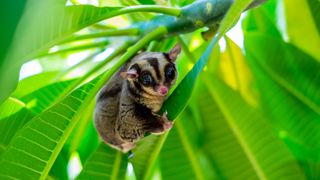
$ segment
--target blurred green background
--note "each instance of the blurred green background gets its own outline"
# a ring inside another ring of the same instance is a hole
[[[214,24],[197,24],[186,33],[181,31],[184,27],[174,23],[161,29],[166,20],[159,13],[180,17],[180,8],[193,3],[193,0],[50,0],[43,1],[22,0],[18,1],[3,1],[0,8],[2,17],[0,63],[0,179],[187,179],[320,179],[320,35],[320,0],[270,0],[256,7],[245,11],[252,0],[236,1],[222,22],[218,14]],[[139,50],[167,52],[177,43],[182,45],[182,53],[178,59],[179,78],[163,108],[169,112],[170,119],[174,120],[174,126],[169,133],[159,136],[149,135],[138,143],[131,158],[110,148],[100,140],[93,126],[92,117],[95,104],[95,95],[108,78],[127,60]],[[211,4],[205,4],[206,10],[211,8],[215,12],[226,13],[222,10],[233,1],[214,0]],[[195,10],[183,11],[196,17],[201,13]]]

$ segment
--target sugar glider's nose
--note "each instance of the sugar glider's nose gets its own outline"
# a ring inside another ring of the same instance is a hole
[[[158,92],[163,95],[166,95],[168,92],[168,88],[165,86],[160,86]]]

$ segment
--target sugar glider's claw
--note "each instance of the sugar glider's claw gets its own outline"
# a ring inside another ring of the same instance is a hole
[[[164,131],[167,131],[171,129],[173,125],[174,124],[170,121],[165,121],[163,125]]]
[[[168,120],[168,112],[166,110],[162,115],[162,117],[164,120]]]

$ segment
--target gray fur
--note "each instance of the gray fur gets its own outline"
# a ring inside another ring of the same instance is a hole
[[[166,112],[163,116],[155,115],[160,109],[165,99],[165,96],[159,96],[145,92],[141,93],[135,88],[129,88],[131,87],[135,87],[133,82],[125,78],[121,77],[120,73],[128,70],[131,65],[135,63],[144,63],[140,60],[146,57],[154,57],[159,59],[161,66],[158,68],[163,68],[163,63],[169,63],[161,53],[152,53],[148,52],[146,53],[142,53],[133,58],[130,62],[126,64],[116,73],[112,77],[101,90],[98,96],[95,111],[95,116],[94,121],[96,129],[103,140],[112,147],[122,151],[122,152],[126,152],[132,149],[135,143],[147,133],[160,134],[172,127],[172,123],[166,118]],[[175,84],[175,78],[171,85]]]

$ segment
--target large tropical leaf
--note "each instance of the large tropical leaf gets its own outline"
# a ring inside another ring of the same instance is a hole
[[[320,80],[320,73],[318,72],[320,68],[320,63],[316,60],[296,47],[290,44],[284,43],[281,39],[277,39],[267,36],[266,36],[261,33],[248,33],[246,40],[246,48],[250,53],[250,54],[271,77],[281,86],[299,99],[313,110],[320,115],[320,91],[318,87]],[[262,45],[261,42],[265,42]]]
[[[293,46],[282,42],[278,40],[269,39],[266,43],[272,43],[272,47],[270,45],[268,49],[260,50],[253,47],[255,40],[248,38],[252,40],[245,43],[250,67],[253,70],[255,79],[260,91],[263,108],[272,121],[270,121],[280,132],[282,137],[305,169],[309,178],[318,178],[318,166],[320,145],[318,140],[320,137],[320,121],[318,98],[318,90],[316,87],[318,83],[318,62],[313,59]],[[281,62],[275,63],[275,60],[268,59],[268,62],[261,54],[272,52],[280,54],[273,54],[288,64],[290,66],[284,66]],[[283,50],[283,52],[277,51],[273,47],[276,47]],[[249,37],[255,37],[255,35],[250,33]],[[287,73],[283,75],[281,71]]]
[[[256,95],[253,90],[252,85],[253,78],[249,68],[248,67],[245,60],[246,60],[241,48],[234,42],[229,38],[225,36],[226,46],[226,50],[220,54],[220,58],[214,59],[218,65],[216,65],[219,69],[216,68],[214,64],[206,71],[211,76],[218,76],[225,81],[225,83],[234,89],[239,91],[242,97],[248,102],[253,105],[258,104]]]
[[[320,118],[318,114],[307,106],[285,89],[280,86],[272,79],[268,75],[258,64],[249,64],[254,71],[256,82],[264,82],[262,83],[257,83],[260,91],[263,95],[261,99],[263,103],[263,108],[272,121],[269,121],[278,129],[281,136],[291,149],[299,161],[303,164],[306,169],[310,169],[308,175],[312,178],[318,178],[318,161],[320,145],[318,140],[320,137]]]
[[[92,6],[71,6],[65,7],[65,5],[57,1],[28,1],[25,14],[20,21],[19,25],[15,34],[15,37],[11,49],[7,55],[2,67],[1,68],[1,74],[0,85],[2,89],[0,96],[0,103],[11,92],[13,91],[17,83],[20,66],[25,62],[33,58],[41,52],[46,50],[72,33],[101,20],[116,15],[116,13],[110,13],[120,9],[117,7],[108,7],[100,8]],[[46,13],[46,17],[42,15]]]
[[[117,180],[121,180],[125,178],[126,170],[128,161],[128,157],[119,151],[113,149],[108,146],[104,143],[101,143],[97,149],[86,162],[83,170],[77,179],[104,179]]]
[[[245,45],[249,63],[252,70],[258,86],[264,110],[269,117],[275,128],[279,130],[281,136],[290,148],[303,167],[309,178],[318,178],[319,144],[317,139],[319,139],[319,105],[318,98],[319,94],[317,86],[319,73],[318,72],[319,64],[316,60],[292,45],[282,42],[280,38],[266,36],[263,28],[255,29],[256,33],[252,33],[252,29],[246,28],[246,34]],[[257,41],[264,43],[257,46]],[[248,21],[247,26],[253,21]],[[271,24],[268,26],[275,26]]]
[[[206,114],[214,112],[215,116],[211,120],[204,116],[203,117],[206,131],[204,147],[210,156],[212,164],[223,178],[232,179],[236,178],[262,179],[304,179],[304,175],[295,159],[284,143],[280,140],[275,131],[261,113],[260,110],[250,107],[238,94],[219,80],[214,78],[205,79],[210,95],[204,93],[200,95],[199,103],[202,113]],[[207,98],[211,95],[211,99]]]
[[[1,28],[0,31],[0,37],[1,41],[0,46],[0,67],[1,67],[7,51],[9,50],[15,31],[19,23],[20,18],[23,16],[24,10],[27,0],[21,0],[19,1],[2,1],[0,8],[1,15],[2,19],[2,27],[7,27],[5,28]]]
[[[63,90],[65,85],[68,85],[69,81],[65,82],[61,82],[52,84],[47,86],[25,96],[20,100],[14,98],[10,98],[5,101],[0,107],[0,129],[2,134],[0,140],[2,150],[6,149],[6,147],[17,132],[30,120],[36,115],[40,113],[50,105],[52,105],[57,97]]]
[[[77,121],[81,115],[80,113],[86,108],[86,104],[93,98],[98,90],[95,86],[97,83],[100,77],[97,78],[82,86],[77,89],[61,101],[34,118],[27,124],[24,127],[15,137],[11,142],[0,162],[2,168],[0,171],[0,176],[4,177],[29,178],[42,178],[46,177],[49,171],[60,151],[64,143],[77,123]]]

